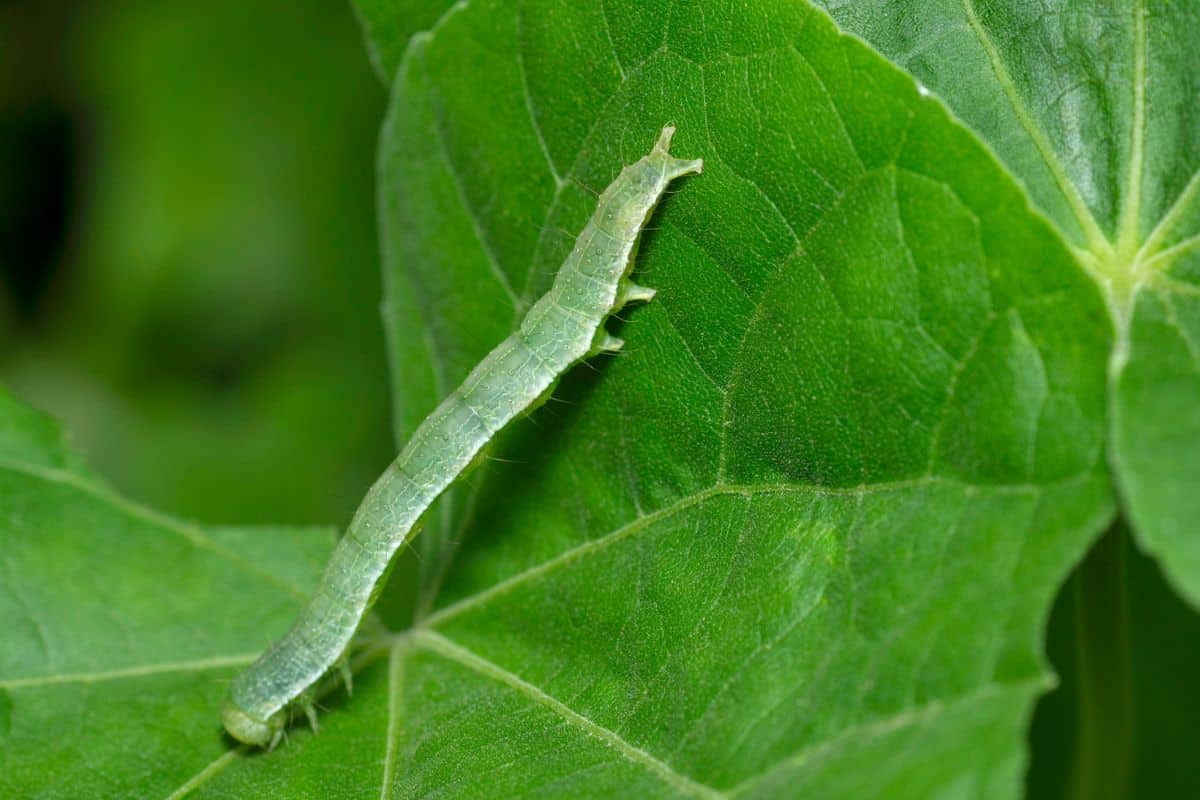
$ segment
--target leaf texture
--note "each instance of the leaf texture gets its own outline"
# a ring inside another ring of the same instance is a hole
[[[422,614],[396,641],[388,667],[391,740],[383,794],[473,796],[487,790],[515,796],[612,795],[629,786],[648,796],[776,796],[782,786],[808,796],[1014,796],[1023,766],[1022,733],[1031,701],[1046,683],[1036,638],[1052,591],[1112,512],[1104,465],[1105,362],[1112,338],[1102,297],[1067,247],[991,155],[908,77],[804,6],[674,3],[668,13],[629,3],[472,3],[455,7],[411,43],[397,74],[381,155],[387,312],[401,438],[543,291],[602,187],[671,120],[679,153],[706,158],[706,170],[666,201],[643,242],[637,274],[660,295],[619,327],[629,354],[570,374],[554,402],[500,443],[497,462],[455,495],[423,536]]]
[[[1023,182],[1039,207],[1055,221],[1107,293],[1118,327],[1110,362],[1110,460],[1141,547],[1158,559],[1175,586],[1195,606],[1200,601],[1200,500],[1193,486],[1200,467],[1200,295],[1200,52],[1192,45],[1200,36],[1200,9],[1194,4],[1154,0],[1130,0],[1101,4],[1072,0],[1046,4],[972,0],[872,3],[824,2],[842,27],[859,34],[930,87],[984,138]]]
[[[417,613],[411,623],[376,635],[349,697],[330,695],[319,736],[298,728],[271,754],[229,749],[216,716],[224,679],[285,627],[331,546],[328,532],[200,529],[135,508],[87,475],[44,419],[9,401],[0,405],[2,611],[17,623],[0,653],[0,788],[13,796],[378,797],[1016,797],[1025,765],[1024,734],[1033,701],[1049,682],[1039,643],[1052,594],[1114,512],[1108,465],[1110,354],[1138,338],[1113,327],[1083,225],[1053,177],[1038,184],[985,132],[997,155],[906,73],[805,3],[559,1],[430,3],[400,26],[399,6],[359,2],[381,73],[395,76],[379,159],[386,306],[397,437],[402,440],[545,290],[604,186],[671,121],[678,154],[705,158],[705,174],[680,182],[645,232],[634,275],[660,293],[613,325],[627,352],[574,369],[551,402],[501,438],[491,462],[441,502],[418,541]],[[1121,221],[1088,194],[1083,203],[1106,238]],[[972,127],[983,128],[947,94],[945,103]],[[47,782],[47,760],[70,765]]]
[[[0,795],[11,797],[99,797],[166,796],[212,760],[230,757],[216,714],[226,681],[286,627],[315,582],[333,542],[329,529],[256,529],[203,527],[152,512],[122,498],[81,467],[50,420],[0,394],[0,593],[0,615],[6,622],[0,654]]]

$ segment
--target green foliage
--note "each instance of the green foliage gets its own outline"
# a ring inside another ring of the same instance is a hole
[[[342,4],[325,0],[136,0],[132,2],[85,4],[69,18],[75,33],[66,43],[66,77],[78,98],[80,178],[70,248],[32,336],[0,343],[0,369],[14,392],[63,418],[95,467],[128,493],[162,508],[215,521],[307,522],[342,518],[391,454],[377,302],[379,293],[372,187],[373,148],[384,94],[373,79],[353,17]]]
[[[1049,14],[1042,4],[968,1],[918,4],[895,3],[885,12],[873,13],[867,4],[825,0],[838,23],[861,35],[936,92],[993,147],[1107,291],[1119,328],[1111,359],[1111,462],[1141,546],[1156,556],[1181,593],[1200,604],[1200,494],[1193,489],[1200,467],[1200,318],[1200,112],[1196,81],[1200,71],[1200,7],[1166,0],[1126,0],[1104,6],[1081,0],[1057,3]]]
[[[206,762],[228,751],[211,723],[228,679],[256,656],[265,635],[282,633],[315,583],[334,539],[331,529],[248,529],[203,527],[160,515],[122,499],[79,465],[50,421],[0,394],[0,494],[4,499],[0,559],[4,567],[0,611],[6,623],[0,662],[0,795],[7,797],[119,797],[167,795]]]
[[[394,77],[379,157],[385,306],[396,432],[402,440],[547,286],[603,186],[673,121],[678,154],[705,158],[705,170],[664,201],[643,242],[635,275],[660,293],[618,325],[627,353],[570,373],[552,402],[504,436],[492,462],[442,501],[418,541],[408,585],[393,585],[391,626],[359,661],[353,697],[330,695],[319,736],[299,729],[273,754],[229,748],[216,714],[224,679],[282,630],[330,544],[327,533],[200,529],[135,508],[91,478],[59,444],[52,424],[7,399],[0,408],[0,614],[13,622],[0,655],[0,787],[5,795],[260,797],[1017,797],[1022,787],[1027,727],[1036,697],[1051,684],[1040,643],[1054,593],[1115,514],[1114,472],[1136,533],[1191,599],[1200,576],[1188,530],[1200,515],[1186,489],[1197,459],[1196,330],[1187,301],[1196,291],[1193,108],[1195,18],[1175,3],[1090,18],[1082,9],[1024,19],[1023,4],[845,3],[829,9],[852,38],[808,4],[554,0],[390,3],[359,2],[379,73]],[[417,595],[413,619],[394,612],[406,591]],[[1122,94],[1139,73],[1150,76],[1144,96]]]

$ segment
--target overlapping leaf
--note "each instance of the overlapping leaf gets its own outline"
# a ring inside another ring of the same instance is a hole
[[[166,796],[215,759],[237,757],[222,734],[217,713],[227,680],[288,625],[320,572],[333,540],[329,530],[203,528],[150,512],[119,497],[79,466],[51,421],[0,394],[0,619],[0,796],[16,798],[141,797]]]
[[[1121,324],[1111,361],[1111,460],[1140,543],[1159,559],[1174,583],[1194,604],[1200,602],[1200,496],[1193,485],[1200,470],[1200,274],[1200,56],[1200,6],[1163,0],[1127,0],[1099,5],[1091,2],[1013,3],[1000,0],[947,0],[936,2],[892,2],[882,7],[854,2],[825,2],[842,26],[861,35],[932,88],[993,147],[1070,240],[1108,293]]]

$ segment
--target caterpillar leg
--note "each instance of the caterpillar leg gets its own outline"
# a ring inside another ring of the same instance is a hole
[[[344,658],[338,662],[337,667],[340,676],[345,686],[348,695],[352,695],[353,685],[353,675],[348,658]]]
[[[648,302],[654,298],[656,294],[656,290],[652,288],[646,287],[636,284],[626,278],[621,283],[618,290],[618,295],[617,308],[622,307],[632,302]]]
[[[301,707],[307,719],[314,734],[319,733],[319,728],[316,709],[314,704],[310,699],[306,698],[301,701]]]
[[[616,353],[620,351],[624,344],[624,340],[614,336],[602,329],[598,333],[592,347],[592,354],[596,354],[604,352]]]

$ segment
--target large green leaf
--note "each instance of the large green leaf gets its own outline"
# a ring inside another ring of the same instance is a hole
[[[677,152],[706,158],[705,175],[681,183],[653,221],[637,269],[660,296],[619,323],[628,354],[571,373],[554,402],[504,438],[496,462],[445,503],[421,537],[421,610],[413,627],[395,634],[388,656],[357,677],[354,705],[328,715],[320,736],[297,733],[285,749],[262,758],[225,760],[203,774],[199,796],[315,795],[462,796],[956,796],[1013,797],[1021,781],[1023,732],[1033,698],[1047,684],[1037,641],[1052,592],[1112,513],[1104,460],[1105,363],[1112,342],[1103,298],[1062,240],[987,151],[905,75],[803,4],[680,2],[661,10],[630,2],[474,2],[457,6],[411,43],[397,74],[381,158],[387,305],[398,431],[402,438],[545,288],[603,186],[670,121],[678,125]],[[348,752],[380,758],[374,775],[344,768]]]
[[[328,549],[329,535],[197,528],[134,508],[86,475],[46,420],[6,400],[0,407],[0,601],[13,625],[0,648],[0,787],[5,795],[262,797],[477,796],[1015,797],[1020,786],[1031,703],[1048,684],[1039,641],[1052,594],[1113,513],[1106,463],[1106,366],[1114,341],[1104,296],[1078,262],[1092,244],[1081,227],[1062,233],[1030,206],[1014,172],[1043,209],[1052,205],[1019,168],[1005,166],[907,75],[804,3],[594,0],[418,4],[426,15],[379,27],[399,5],[361,1],[382,70],[397,60],[381,163],[387,322],[400,438],[504,335],[549,281],[602,187],[670,121],[678,125],[677,153],[706,159],[705,174],[679,183],[645,235],[637,272],[660,296],[617,322],[628,352],[574,370],[552,402],[503,438],[494,462],[443,503],[419,540],[417,619],[375,639],[383,658],[361,660],[352,698],[330,697],[319,736],[298,729],[272,754],[230,748],[217,727],[221,682],[285,625]]]
[[[1049,3],[967,0],[893,2],[883,5],[825,0],[840,25],[863,36],[947,100],[951,107],[993,146],[1008,166],[1021,178],[1038,205],[1058,224],[1108,293],[1119,327],[1111,362],[1112,463],[1142,547],[1159,558],[1175,585],[1195,604],[1200,604],[1200,493],[1195,492],[1195,476],[1200,474],[1200,283],[1200,53],[1200,5],[1163,0],[1118,0],[1102,3],[1068,0]]]
[[[287,626],[316,581],[333,540],[329,529],[205,528],[151,512],[118,496],[79,465],[52,422],[0,393],[0,617],[5,621],[0,640],[0,797],[164,797],[213,760],[232,757],[216,716],[226,681]]]

